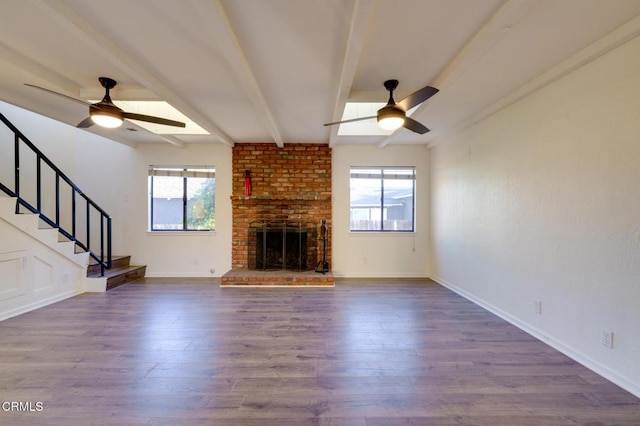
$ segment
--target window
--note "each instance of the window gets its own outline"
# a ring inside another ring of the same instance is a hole
[[[153,167],[149,169],[148,183],[149,187],[149,230],[154,231],[211,231],[215,229],[215,169],[211,167],[198,166],[194,167]]]
[[[350,172],[350,230],[377,232],[383,231],[402,232],[414,232],[415,190],[415,168],[411,167],[393,168],[353,167]]]

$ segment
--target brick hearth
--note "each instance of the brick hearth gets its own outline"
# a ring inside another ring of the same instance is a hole
[[[283,270],[284,271],[261,271],[242,269],[228,271],[222,278],[221,285],[228,286],[304,286],[308,287],[317,286],[334,286],[334,278],[331,272],[324,274],[317,273],[313,271],[307,271],[299,272]]]
[[[271,143],[238,143],[233,148],[232,225],[232,270],[222,277],[222,285],[311,285],[332,286],[334,282],[332,273],[322,274],[311,271],[294,272],[285,270],[279,271],[258,271],[248,270],[249,262],[249,226],[256,221],[289,220],[311,227],[319,227],[322,220],[326,220],[329,228],[327,246],[327,260],[331,266],[331,149],[325,144],[286,144],[282,149]],[[250,170],[252,181],[251,195],[245,195],[244,180],[245,170]],[[321,254],[320,240],[315,239],[314,243],[315,253]]]

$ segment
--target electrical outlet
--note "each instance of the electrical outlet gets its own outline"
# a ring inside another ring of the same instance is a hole
[[[63,283],[67,283],[69,280],[69,273],[66,273],[66,272],[62,274],[62,281]]]
[[[542,301],[540,300],[535,300],[534,303],[534,310],[536,314],[542,314]]]
[[[602,332],[601,337],[601,341],[602,345],[608,348],[613,348],[613,339],[614,335],[612,331],[610,330],[603,329]]]

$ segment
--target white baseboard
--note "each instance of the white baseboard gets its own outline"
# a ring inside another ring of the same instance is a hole
[[[23,314],[48,305],[70,298],[83,293],[83,290],[74,290],[55,295],[44,299],[35,301],[0,313],[0,321]]]
[[[366,274],[366,275],[354,273],[341,273],[334,270],[332,273],[335,278],[374,279],[423,279],[425,280],[429,278],[423,274],[415,273],[401,274]]]

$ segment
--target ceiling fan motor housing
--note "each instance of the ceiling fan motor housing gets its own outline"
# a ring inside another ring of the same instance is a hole
[[[101,102],[94,104],[90,105],[90,116],[97,115],[107,115],[112,116],[118,118],[122,120],[124,119],[124,114],[122,110],[118,107],[112,104]]]
[[[380,109],[377,114],[377,120],[379,124],[383,129],[390,130],[394,130],[400,127],[404,124],[405,118],[405,111],[395,105],[387,105]]]
[[[121,125],[124,119],[124,112],[118,107],[113,104],[104,102],[100,102],[95,104],[90,105],[90,116],[92,121],[101,126],[113,128]]]

